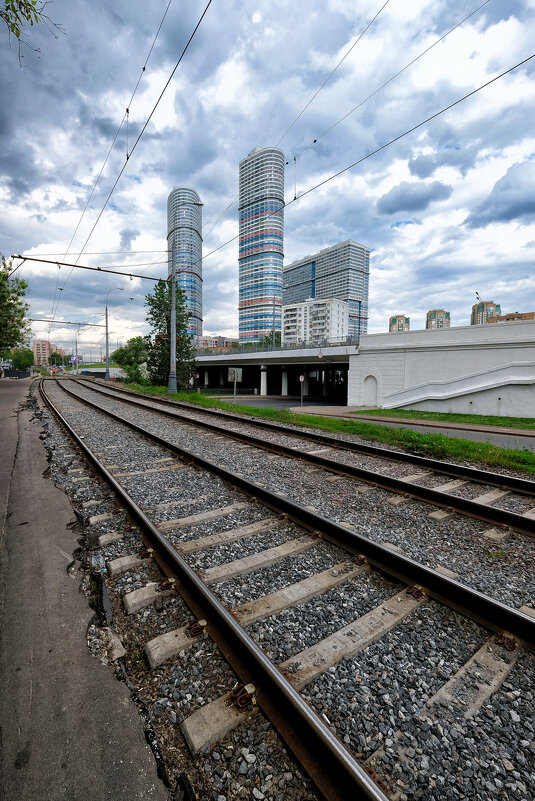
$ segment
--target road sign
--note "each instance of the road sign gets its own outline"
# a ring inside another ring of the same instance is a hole
[[[240,368],[228,368],[228,382],[233,382],[234,381],[240,383],[242,382],[242,378],[243,368],[239,367]]]
[[[302,384],[304,381],[304,377],[305,379],[304,375],[300,375],[299,378],[299,380]]]

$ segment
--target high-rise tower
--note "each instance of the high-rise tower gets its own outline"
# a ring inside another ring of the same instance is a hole
[[[295,261],[283,268],[283,299],[284,305],[303,302],[311,298],[323,299],[334,298],[349,303],[349,320],[348,335],[359,340],[361,335],[367,334],[370,251],[368,247],[351,240],[346,240],[322,250],[318,253]]]
[[[198,194],[193,188],[181,186],[173,188],[168,198],[167,206],[168,212],[168,275],[171,275],[173,258],[175,262],[177,287],[184,291],[186,299],[186,307],[189,314],[188,334],[195,336],[202,336],[203,321],[202,316],[202,204]]]
[[[283,247],[284,225],[284,154],[276,147],[256,147],[240,162],[239,173],[239,336],[241,343],[258,341],[273,332],[281,330]]]

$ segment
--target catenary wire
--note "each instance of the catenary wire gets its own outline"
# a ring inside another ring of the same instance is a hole
[[[484,7],[491,0],[486,0],[482,4],[472,11],[442,36],[429,46],[365,98],[317,137],[310,143],[297,152],[292,158],[297,158],[307,150],[315,145],[319,139],[321,139],[362,106],[398,77],[460,26]]]
[[[121,122],[116,132],[107,154],[102,165],[99,173],[94,183],[74,232],[67,248],[63,256],[63,261],[69,252],[75,237],[78,231],[89,204],[102,175],[120,132],[128,115],[126,110]],[[127,111],[130,108],[148,63],[168,11],[172,1],[173,0],[169,0],[155,36],[141,71],[127,107]],[[56,304],[56,297],[58,290],[60,271],[58,269],[58,274],[52,307],[52,316],[55,316],[59,302],[59,296]],[[63,285],[65,285],[69,279],[72,272],[72,269]],[[82,255],[82,251],[78,254],[78,258]]]
[[[80,252],[80,256],[84,252],[85,248],[106,208],[108,203],[120,180],[133,153],[142,137],[166,90],[191,43],[207,12],[213,0],[209,0],[202,13],[179,58],[150,113],[135,141],[131,149],[128,160],[127,158],[115,181],[91,230],[88,235],[84,244]]]
[[[352,44],[335,67],[326,78],[314,94],[288,128],[279,139],[276,145],[276,148],[287,135],[324,87],[368,30],[383,10],[388,4],[389,0],[386,1],[363,31]],[[237,194],[232,201],[221,211],[215,215],[203,226],[203,230],[208,225],[215,220],[214,224],[205,234],[205,236],[209,235],[239,198]]]
[[[300,118],[305,112],[348,56],[354,48],[363,37],[390,1],[386,0],[382,7],[377,12],[373,18],[368,24],[363,31],[357,38],[328,76],[317,90],[278,141],[276,145],[278,147]]]
[[[482,9],[491,0],[486,0],[467,15],[454,26],[384,83],[325,131],[314,139],[313,142],[303,148],[286,162],[287,166],[292,159],[295,159],[308,149],[314,146],[318,140],[327,134],[339,124],[398,77],[438,44],[442,41],[471,17]],[[238,199],[240,195],[236,195],[232,201],[221,211],[215,215],[203,225],[203,233],[205,227],[215,220],[214,224],[209,230],[204,233],[207,237]],[[277,144],[278,145],[294,125],[320,91],[356,44],[359,40],[356,40],[344,57],[339,63],[298,116],[284,135],[279,140]],[[383,6],[368,26],[369,27],[385,7]],[[367,28],[359,38],[361,38],[367,30]]]
[[[375,155],[406,136],[477,93],[528,62],[535,57],[534,53],[455,101],[387,142],[381,146],[370,152],[351,164],[303,192],[296,197],[281,206],[265,218],[266,219],[276,214],[322,186]],[[225,247],[232,242],[239,238],[239,233],[202,257],[205,259]]]

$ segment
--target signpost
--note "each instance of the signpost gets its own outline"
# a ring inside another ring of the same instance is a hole
[[[233,391],[234,401],[236,398],[236,386],[237,382],[242,383],[243,368],[239,367],[240,368],[228,368],[228,381],[233,383]]]
[[[299,377],[301,391],[300,400],[300,405],[303,406],[303,397],[304,381],[305,377],[302,373]]]

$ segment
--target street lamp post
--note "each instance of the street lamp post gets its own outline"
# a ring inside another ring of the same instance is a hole
[[[123,291],[123,287],[109,289],[106,295],[105,318],[105,336],[106,348],[105,346],[106,357],[105,381],[110,381],[109,364],[109,348],[108,325],[108,297],[111,291]]]

